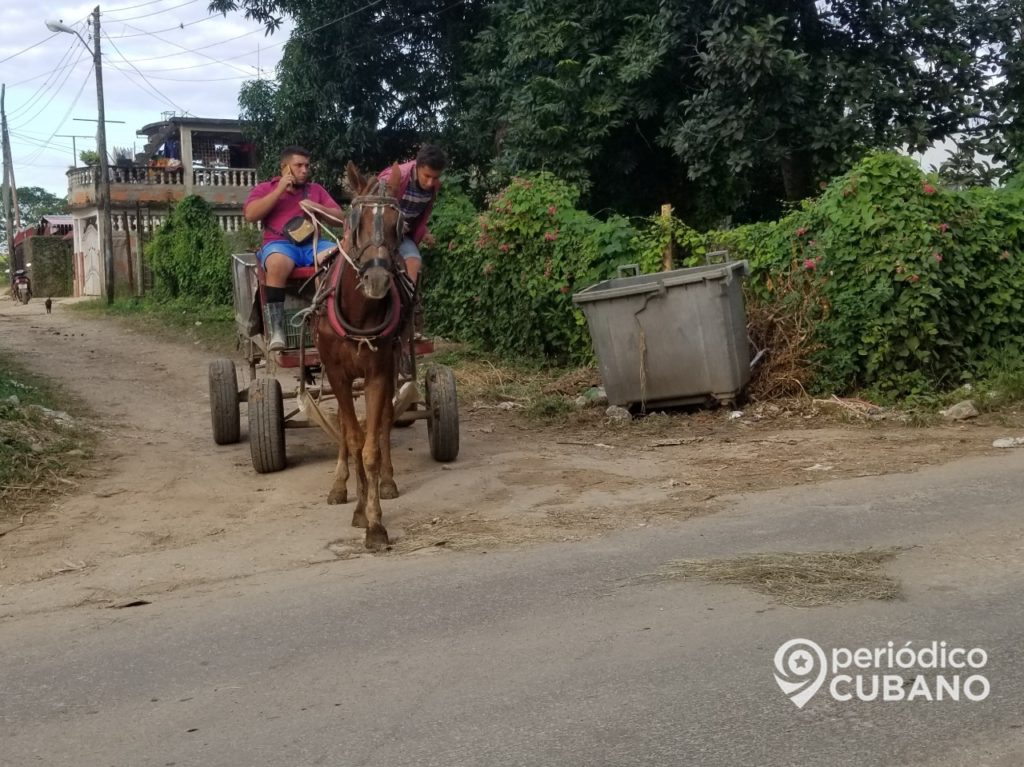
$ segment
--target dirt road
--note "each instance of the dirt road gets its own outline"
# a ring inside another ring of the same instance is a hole
[[[326,435],[314,429],[288,433],[288,470],[260,476],[251,469],[243,412],[243,442],[219,447],[211,439],[206,368],[213,356],[186,339],[174,344],[133,332],[114,322],[86,318],[70,311],[65,298],[47,316],[40,301],[24,306],[0,299],[0,348],[18,355],[27,366],[62,383],[92,407],[103,433],[99,461],[103,476],[82,482],[73,493],[31,513],[22,526],[0,539],[0,618],[76,606],[109,606],[178,589],[210,590],[238,578],[364,555],[360,547],[361,532],[348,527],[352,507],[326,505],[335,452]],[[994,453],[992,439],[1014,433],[1006,427],[981,423],[923,428],[881,424],[845,425],[786,411],[759,419],[749,415],[729,421],[727,412],[655,419],[617,427],[598,418],[572,427],[545,426],[515,414],[462,400],[461,456],[444,467],[430,460],[424,423],[394,433],[395,474],[403,497],[385,503],[385,521],[397,544],[385,556],[452,556],[444,552],[467,548],[484,549],[587,538],[614,528],[685,524],[683,520],[727,507],[732,493],[802,484],[829,479],[907,471],[970,454]]]

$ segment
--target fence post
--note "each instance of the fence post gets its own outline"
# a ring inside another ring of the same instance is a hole
[[[675,255],[675,246],[674,239],[672,235],[671,219],[673,210],[671,204],[663,204],[661,207],[661,215],[665,231],[669,232],[669,241],[662,255],[662,267],[663,271],[672,271]]]

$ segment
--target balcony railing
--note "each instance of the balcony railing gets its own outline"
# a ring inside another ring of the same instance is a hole
[[[183,185],[185,169],[181,168],[173,169],[159,168],[142,165],[109,166],[109,176],[111,184],[170,185]],[[251,168],[210,168],[194,167],[191,172],[194,186],[210,186],[244,188],[251,188],[257,184],[256,170]],[[95,187],[99,179],[100,169],[95,166],[70,169],[67,174],[70,187]]]

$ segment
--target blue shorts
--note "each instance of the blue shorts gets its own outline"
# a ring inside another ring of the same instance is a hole
[[[399,253],[405,260],[414,259],[422,261],[422,256],[416,243],[410,238],[404,238],[400,244],[398,250]]]
[[[312,238],[308,243],[297,245],[285,240],[277,240],[265,243],[257,253],[260,264],[265,267],[265,262],[268,256],[274,253],[279,253],[285,255],[299,267],[314,266],[313,247]],[[319,252],[323,252],[333,247],[335,243],[328,238],[320,238],[317,243]]]

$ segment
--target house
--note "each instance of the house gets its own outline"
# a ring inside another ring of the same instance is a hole
[[[148,285],[148,271],[141,256],[142,247],[153,232],[166,218],[172,205],[190,194],[199,195],[212,205],[221,227],[227,232],[240,231],[245,224],[241,208],[256,180],[254,148],[245,140],[238,120],[186,117],[165,113],[164,120],[144,126],[136,133],[148,139],[143,151],[132,158],[120,158],[109,168],[115,283],[118,292],[141,294]],[[68,170],[69,199],[74,235],[74,295],[104,296],[104,269],[98,222],[98,197],[99,167],[89,166]]]

